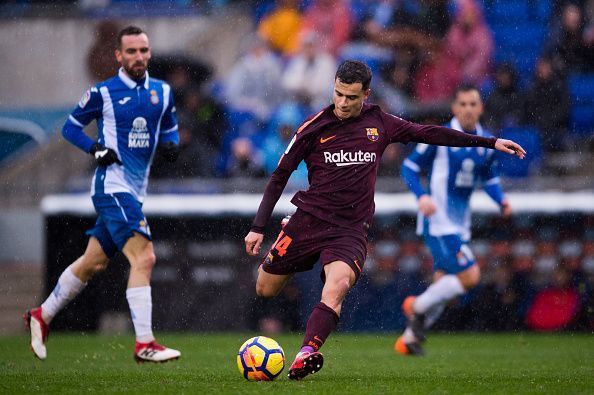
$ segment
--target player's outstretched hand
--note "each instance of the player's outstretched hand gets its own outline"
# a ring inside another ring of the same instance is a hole
[[[249,255],[254,256],[259,254],[260,250],[264,237],[264,235],[256,232],[250,231],[243,241],[245,241],[246,251]]]
[[[500,209],[501,207],[501,213],[504,218],[509,218],[512,214],[512,208],[508,201],[506,200],[504,200],[501,204]]]
[[[435,203],[429,195],[426,194],[419,197],[418,202],[419,209],[422,214],[427,217],[428,217],[434,214],[437,208],[436,204]]]
[[[500,138],[496,140],[495,149],[509,154],[518,156],[520,159],[524,159],[526,152],[520,145],[510,140],[502,139]]]
[[[122,166],[122,163],[118,157],[116,152],[112,148],[107,148],[99,143],[95,143],[88,152],[93,155],[96,161],[99,166],[109,166],[115,163]]]

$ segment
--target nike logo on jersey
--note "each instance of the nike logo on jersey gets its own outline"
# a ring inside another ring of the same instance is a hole
[[[336,137],[336,135],[335,135],[328,137],[324,138],[320,138],[320,143],[322,143],[322,144]]]
[[[131,97],[125,97],[117,102],[120,103],[118,104],[125,105],[130,99],[131,101]]]

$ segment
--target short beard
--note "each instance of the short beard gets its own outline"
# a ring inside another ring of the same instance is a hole
[[[143,68],[142,71],[138,71],[137,69],[131,68],[124,66],[124,68],[127,74],[134,79],[139,79],[144,77],[146,72],[146,68]]]

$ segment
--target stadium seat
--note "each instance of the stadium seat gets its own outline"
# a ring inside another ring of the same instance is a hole
[[[547,32],[544,25],[540,23],[529,22],[527,23],[516,23],[512,24],[506,23],[502,25],[494,25],[492,28],[495,40],[500,48],[528,49],[533,49],[539,46]]]
[[[580,74],[576,73],[570,75],[569,80],[569,85],[570,91],[572,98],[578,103],[594,103],[594,73],[584,74]]]
[[[589,134],[594,132],[594,74],[578,74],[576,73],[569,76],[569,87],[571,99],[570,132],[577,134]]]
[[[511,20],[518,21],[527,20],[531,14],[531,7],[528,2],[524,1],[508,0],[494,0],[492,1],[486,1],[486,7],[487,13],[490,20],[496,19],[503,20]]]
[[[542,159],[542,150],[540,138],[540,133],[538,129],[530,127],[510,127],[502,130],[500,137],[512,140],[521,145],[528,153],[525,159],[521,160],[519,158],[510,156],[497,151],[499,159],[499,166],[501,174],[508,177],[517,178],[527,177],[534,169],[540,166]]]

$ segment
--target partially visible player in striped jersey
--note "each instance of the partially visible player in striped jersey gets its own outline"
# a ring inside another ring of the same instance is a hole
[[[31,349],[39,359],[46,359],[46,342],[51,320],[66,304],[79,294],[94,275],[107,267],[109,261],[119,249],[131,264],[126,294],[136,335],[134,357],[137,362],[163,362],[179,358],[181,352],[157,344],[152,331],[152,302],[150,282],[152,269],[156,261],[149,226],[142,211],[142,205],[146,192],[150,166],[158,146],[160,152],[169,162],[177,159],[179,139],[172,92],[168,83],[148,77],[147,68],[151,53],[147,34],[137,27],[129,26],[118,34],[115,55],[121,66],[118,75],[97,85],[86,92],[64,125],[62,132],[67,141],[94,157],[97,165],[91,188],[92,199],[98,218],[94,227],[86,232],[90,237],[85,253],[63,271],[54,289],[41,306],[27,311],[25,318],[31,333]],[[98,123],[98,142],[94,141],[84,133],[83,128],[94,120]]]
[[[397,339],[395,346],[397,352],[407,355],[424,355],[422,344],[425,340],[425,331],[439,318],[447,302],[476,286],[480,280],[480,269],[475,263],[472,252],[468,244],[470,240],[470,198],[474,189],[480,186],[499,205],[504,216],[511,216],[511,208],[502,191],[496,169],[495,150],[479,147],[469,147],[463,148],[418,144],[412,154],[404,161],[401,173],[410,190],[416,195],[419,207],[417,233],[423,237],[433,256],[435,273],[433,284],[419,296],[408,296],[401,307],[408,318],[408,324],[402,336]],[[471,85],[462,85],[456,90],[452,106],[453,118],[447,126],[472,135],[490,137],[478,122],[484,110],[478,89]],[[428,189],[423,187],[420,178],[422,172],[427,173]]]

